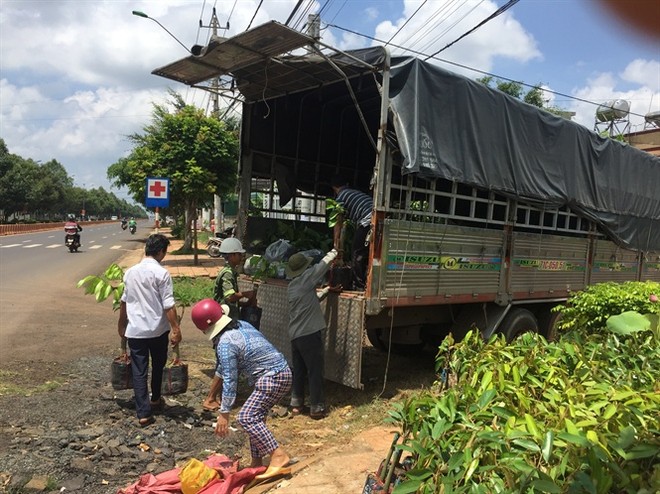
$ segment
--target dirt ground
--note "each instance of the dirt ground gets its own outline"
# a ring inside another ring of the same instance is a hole
[[[213,372],[213,354],[208,342],[190,324],[183,327],[182,357],[189,369],[189,387],[185,394],[167,397],[167,410],[148,429],[140,429],[135,421],[131,390],[114,390],[110,384],[110,364],[118,352],[112,330],[116,315],[90,298],[79,297],[74,303],[94,329],[102,319],[104,328],[77,338],[73,332],[69,344],[41,342],[47,349],[36,354],[30,345],[12,347],[11,356],[0,363],[0,492],[17,493],[73,491],[89,494],[113,493],[135,481],[145,472],[159,473],[181,465],[191,457],[202,459],[211,451],[241,458],[241,464],[246,464],[250,455],[245,435],[238,429],[222,441],[212,434],[214,417],[200,408]],[[360,492],[369,471],[375,470],[387,451],[396,427],[385,422],[390,406],[413,391],[432,384],[434,379],[432,350],[413,356],[390,356],[367,346],[363,360],[363,390],[355,390],[326,381],[326,394],[330,412],[325,420],[315,421],[304,415],[293,417],[288,414],[285,400],[269,422],[277,439],[296,461],[291,476],[248,491],[257,494],[275,489],[283,494],[298,494],[319,491],[329,494]],[[65,317],[50,314],[48,325],[64,324]],[[29,491],[25,485],[35,479],[42,479],[41,488]],[[251,389],[244,383],[239,388],[239,405]],[[152,446],[149,452],[134,452],[145,443]],[[115,455],[114,445],[125,450],[125,455]]]
[[[213,364],[207,342],[189,344],[183,356],[189,368],[189,387],[185,394],[167,397],[167,410],[148,431],[137,427],[132,404],[132,390],[112,390],[109,368],[113,355],[91,355],[36,370],[27,361],[11,369],[3,368],[0,381],[11,381],[12,389],[0,396],[0,492],[16,493],[31,492],[16,489],[35,476],[47,478],[59,488],[84,474],[83,492],[90,494],[113,493],[135,481],[145,472],[157,473],[179,466],[192,457],[204,459],[210,451],[241,458],[241,464],[246,465],[250,455],[245,435],[238,429],[221,441],[212,434],[214,416],[201,410],[201,403],[207,391]],[[315,421],[304,415],[292,417],[286,410],[286,402],[276,409],[269,423],[277,439],[297,462],[292,469],[293,476],[249,490],[256,494],[275,488],[283,494],[302,494],[323,486],[322,492],[330,494],[360,492],[369,471],[375,470],[387,451],[397,427],[384,422],[391,404],[419,387],[430,385],[433,379],[431,359],[392,357],[385,387],[385,361],[383,354],[372,349],[365,351],[365,391],[354,390],[329,382],[326,388],[330,414],[325,420]],[[126,459],[99,456],[111,443],[134,448],[133,440],[137,437],[154,450],[170,451],[162,456],[138,457],[127,463]],[[244,382],[239,388],[239,403],[247,397],[250,390]],[[95,437],[86,437],[90,429],[98,432]],[[92,462],[88,468],[81,461]]]

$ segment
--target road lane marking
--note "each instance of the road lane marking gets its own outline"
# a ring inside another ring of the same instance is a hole
[[[90,247],[89,250],[98,249],[104,247],[101,245],[94,245]]]
[[[32,244],[28,245],[25,245],[24,248],[32,248],[41,246],[44,244]]]
[[[63,246],[63,244],[51,244],[51,245],[44,247],[47,248],[51,249],[53,248],[57,248]]]
[[[0,248],[9,248],[23,245],[21,244],[7,244],[9,245],[4,245],[0,246]]]
[[[122,245],[115,245],[110,247],[111,250],[121,249],[122,247]]]

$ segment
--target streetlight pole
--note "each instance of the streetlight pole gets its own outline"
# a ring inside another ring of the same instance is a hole
[[[164,30],[175,40],[189,53],[191,53],[190,49],[189,49],[164,26],[156,19],[152,18],[143,12],[134,10],[132,14],[136,16],[152,20],[156,23]]]

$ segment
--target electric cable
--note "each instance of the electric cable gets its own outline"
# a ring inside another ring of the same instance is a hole
[[[305,27],[307,18],[312,8],[316,4],[312,1],[308,2],[308,3],[300,14],[298,18],[294,23],[293,28],[301,30]]]
[[[304,0],[298,0],[297,4],[294,7],[292,11],[288,17],[285,23],[286,26],[288,26],[290,22]]]
[[[390,38],[385,45],[386,47],[401,31],[415,16],[422,8],[427,2],[429,0],[424,0],[410,17],[409,16],[406,20],[397,30]]]
[[[259,11],[263,3],[263,0],[260,0],[260,1],[250,22],[245,30],[246,31],[248,31],[249,30]]]
[[[531,84],[519,81],[503,76],[455,62],[434,56],[430,57],[428,54],[399,45],[391,43],[391,46],[398,48],[406,52],[425,57],[444,63],[484,75],[496,78],[500,80],[517,83],[525,87],[532,89],[538,86],[535,84]],[[570,95],[554,90],[544,88],[543,91],[554,95],[563,97],[568,99],[585,103],[595,106],[601,106],[601,103],[599,103],[575,96]],[[333,27],[343,31],[363,37],[381,43],[385,43],[385,40],[371,36],[334,24],[327,24],[326,27]],[[629,114],[643,118],[646,116],[630,111]]]
[[[413,48],[422,43],[425,42],[426,36],[430,35],[435,30],[442,25],[457,11],[461,8],[465,1],[458,3],[458,0],[451,0],[441,5],[442,6],[434,11],[434,12],[425,24],[425,28],[415,31],[413,31],[409,37],[399,43],[402,45],[406,45]]]
[[[473,5],[464,15],[457,19],[450,25],[442,31],[438,33],[425,43],[421,48],[422,51],[424,51],[437,43],[440,39],[446,35],[455,27],[482,4],[484,0],[478,3]]]
[[[330,22],[334,22],[334,21],[340,12],[342,11],[346,4],[348,0],[344,0],[343,4],[341,6],[337,11],[332,18]]]
[[[194,44],[197,45],[199,41],[199,38],[202,26],[202,19],[205,8],[206,2],[206,0],[204,0],[202,4],[202,8],[201,8],[199,24],[198,26],[197,33]]]
[[[235,9],[238,0],[234,0],[234,3],[227,19],[227,24],[229,24],[231,17]]]
[[[499,8],[492,14],[483,20],[474,27],[441,49],[428,56],[425,61],[436,56],[441,52],[445,50],[454,44],[475,31],[482,26],[493,19],[497,17],[516,4],[520,0],[509,0],[506,4]]]

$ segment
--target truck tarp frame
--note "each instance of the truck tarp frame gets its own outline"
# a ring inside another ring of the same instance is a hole
[[[567,205],[575,212],[595,221],[615,241],[623,247],[646,251],[660,251],[660,159],[626,144],[600,136],[582,126],[539,109],[477,82],[416,59],[410,58],[392,66],[390,88],[391,108],[395,116],[394,125],[407,171],[427,177],[439,177],[489,189],[529,201],[557,207]]]

